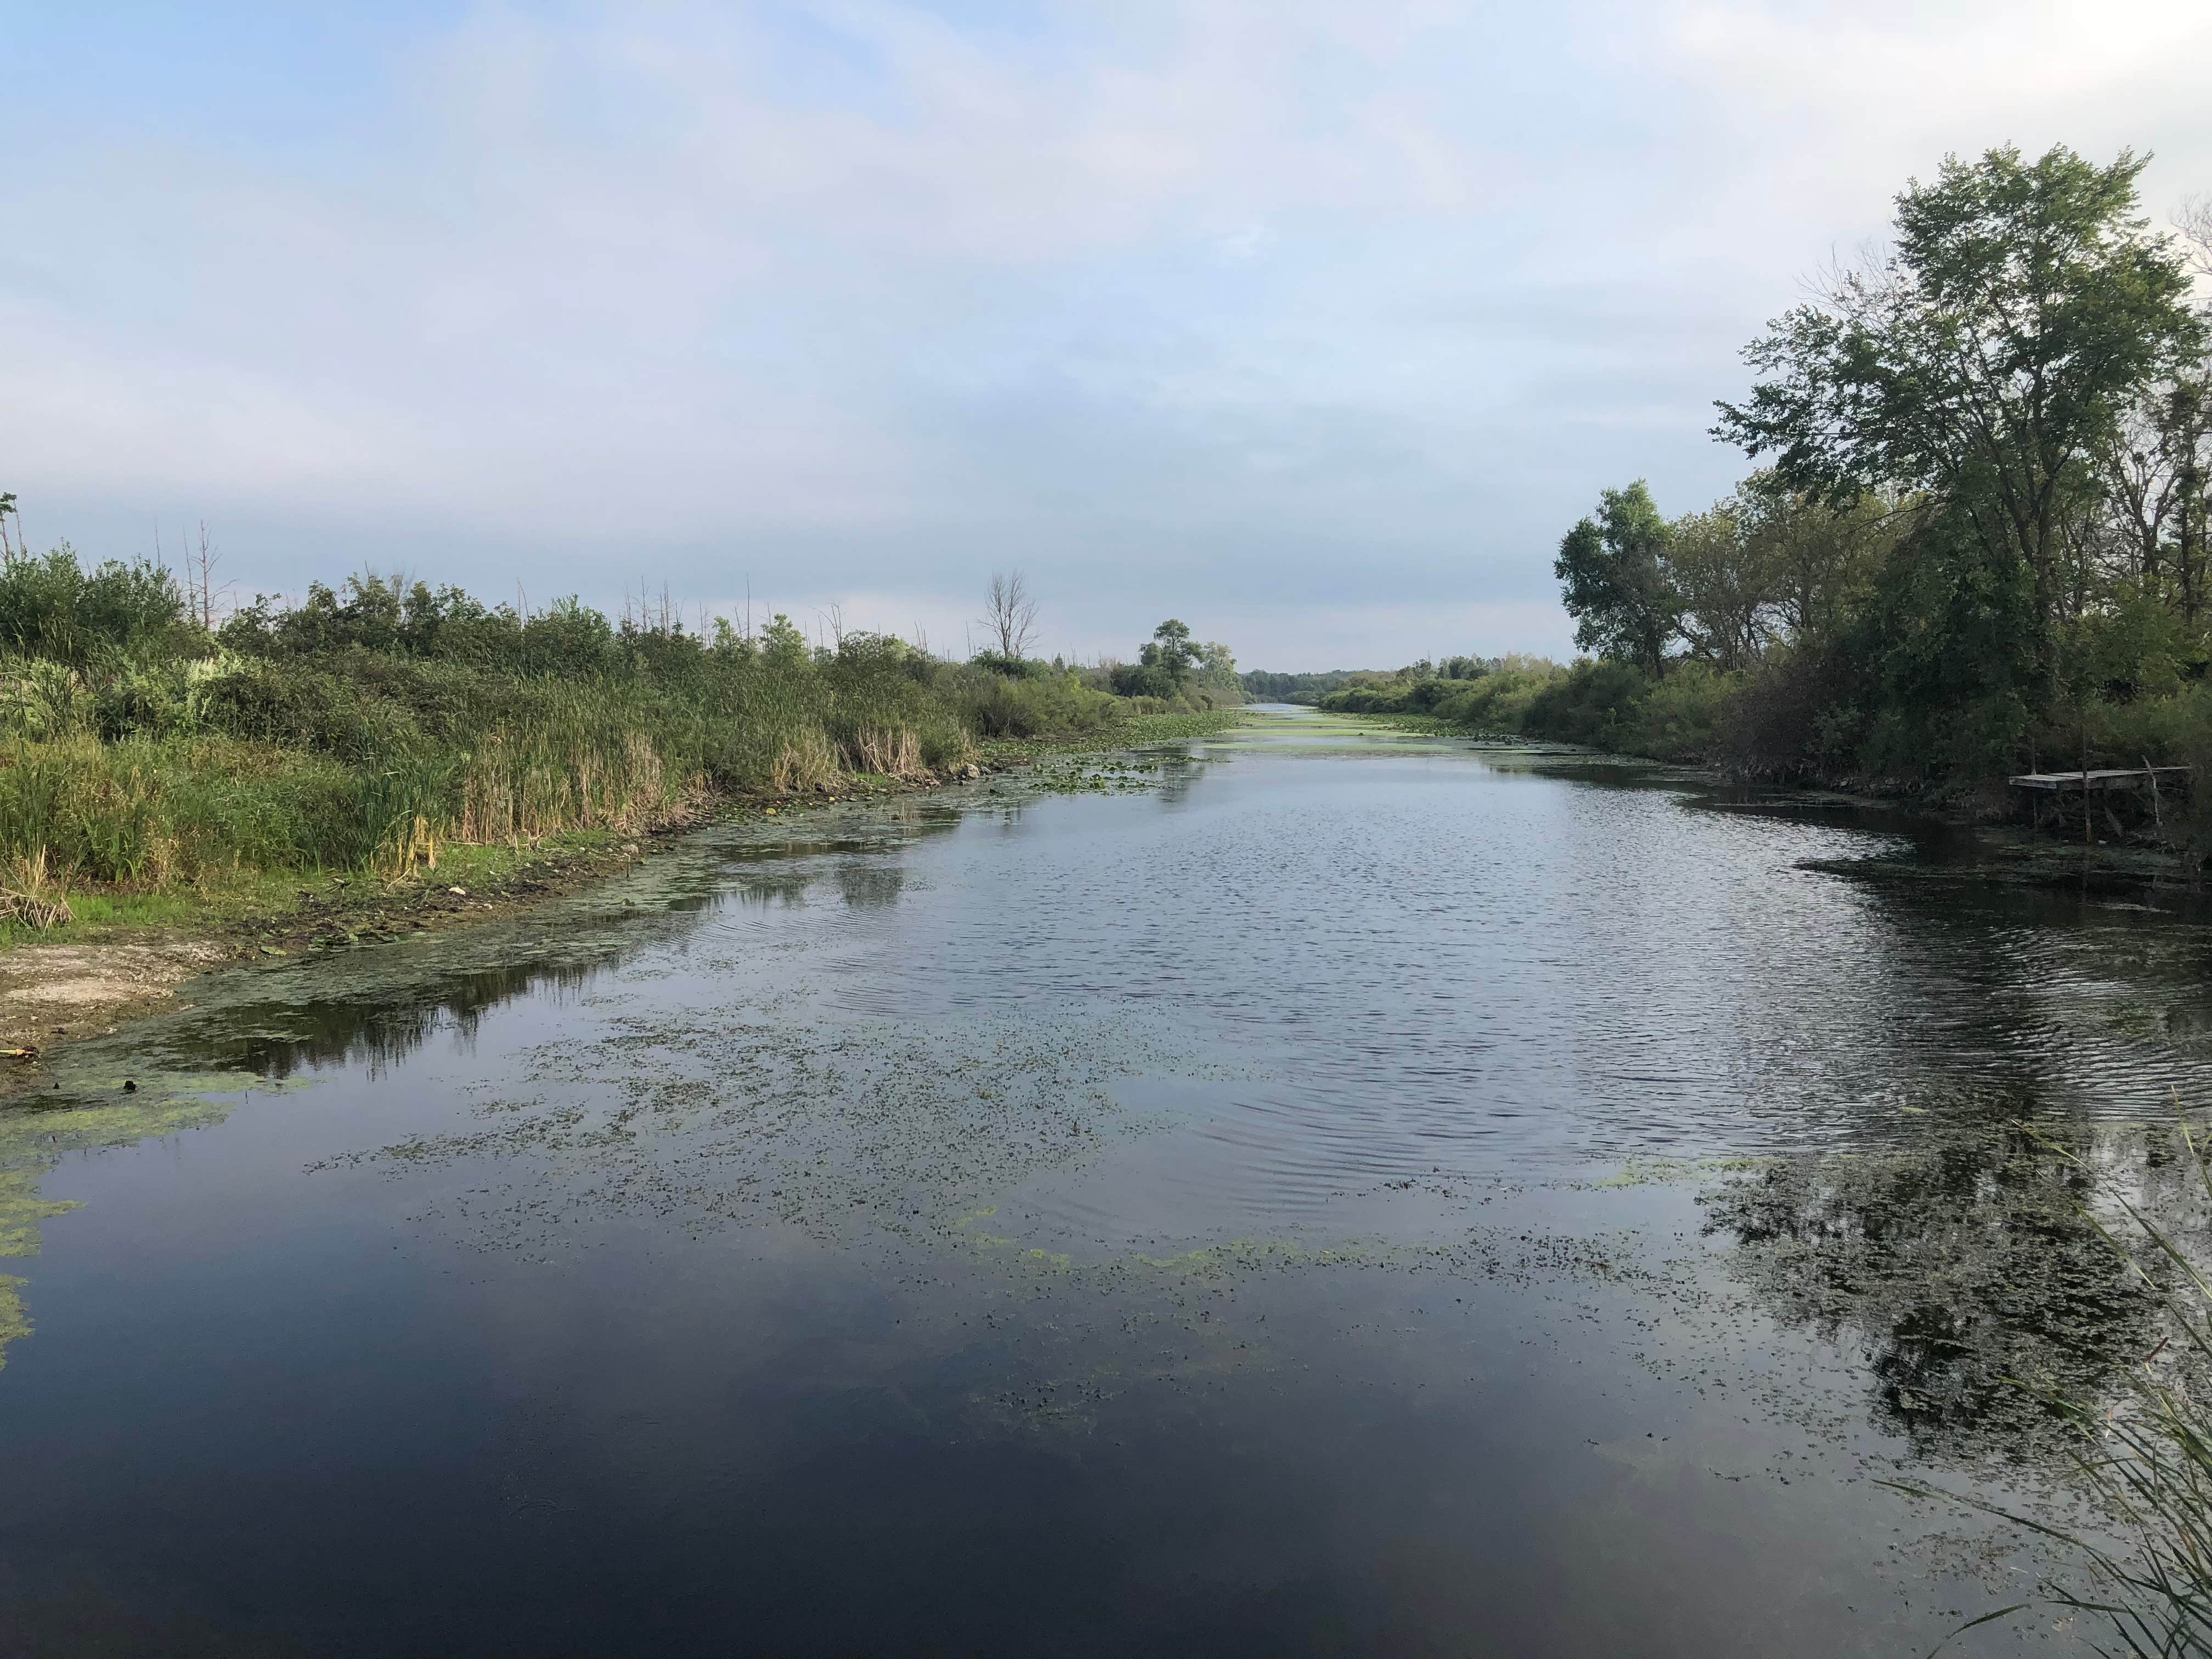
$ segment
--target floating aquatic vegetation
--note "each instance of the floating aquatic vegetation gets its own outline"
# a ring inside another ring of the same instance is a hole
[[[1998,1127],[1939,1132],[1911,1149],[1779,1158],[1707,1194],[1708,1231],[1733,1240],[1732,1269],[1771,1316],[1860,1356],[1875,1426],[1905,1439],[1917,1459],[2024,1462],[2063,1454],[2078,1435],[2075,1423],[2053,1400],[2109,1398],[2130,1364],[2160,1340],[2158,1292],[2128,1258],[2117,1255],[2085,1206],[2094,1186],[2085,1167],[2035,1132]],[[2120,1127],[2081,1138],[2102,1160],[2142,1183],[2159,1184],[2158,1133]]]

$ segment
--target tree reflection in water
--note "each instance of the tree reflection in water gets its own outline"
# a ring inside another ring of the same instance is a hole
[[[2160,1347],[2161,1302],[2091,1218],[2091,1211],[2119,1193],[2185,1230],[2196,1223],[2188,1185],[2177,1177],[2176,1139],[2170,1128],[1992,1123],[1977,1104],[1980,1121],[1940,1130],[1913,1149],[1806,1156],[1779,1160],[1707,1197],[1709,1233],[1734,1237],[1733,1270],[1768,1313],[1848,1352],[1856,1347],[1867,1368],[1875,1427],[1906,1440],[1915,1458],[1950,1462],[2046,1461],[2079,1436],[2056,1400],[2100,1405],[2118,1397],[2129,1370]],[[2156,1280],[2166,1266],[2145,1251],[2140,1261]],[[2060,1155],[2061,1146],[2079,1153],[2094,1176]]]

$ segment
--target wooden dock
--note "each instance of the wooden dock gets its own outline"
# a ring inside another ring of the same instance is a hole
[[[2053,793],[2089,793],[2185,782],[2195,769],[2186,766],[2162,766],[2021,775],[2009,777],[2008,782],[2014,788]]]

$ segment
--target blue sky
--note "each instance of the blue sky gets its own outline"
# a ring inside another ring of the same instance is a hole
[[[18,492],[32,539],[127,556],[205,519],[239,591],[294,591],[369,563],[539,602],[571,590],[609,606],[640,586],[720,609],[763,605],[963,646],[989,571],[1018,565],[1042,598],[1048,647],[1122,653],[1168,613],[1261,667],[1394,664],[1425,653],[1567,648],[1549,562],[1559,536],[1605,485],[1644,475],[1669,512],[1705,505],[1743,470],[1705,436],[1712,400],[1742,390],[1737,349],[1826,262],[1878,238],[1905,179],[1997,143],[2154,150],[2146,204],[2159,215],[2212,186],[2212,9],[2187,4],[1363,3],[404,5],[0,7],[9,92],[0,101],[0,487]]]

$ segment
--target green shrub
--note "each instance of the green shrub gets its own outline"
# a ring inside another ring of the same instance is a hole
[[[1715,752],[1717,731],[1729,705],[1743,689],[1745,675],[1726,673],[1701,661],[1692,660],[1677,663],[1642,696],[1623,741],[1629,752],[1669,761],[1696,762],[1711,758]]]
[[[1623,751],[1633,739],[1638,706],[1652,684],[1643,671],[1624,662],[1584,660],[1538,690],[1529,700],[1520,730],[1530,737]]]
[[[944,662],[889,636],[854,633],[818,649],[781,616],[750,637],[721,623],[707,633],[609,619],[571,599],[535,614],[484,605],[460,591],[362,574],[336,590],[317,584],[297,607],[258,599],[211,638],[191,623],[169,574],[149,565],[106,564],[87,574],[67,550],[0,568],[0,858],[37,859],[59,878],[152,886],[231,868],[405,866],[439,840],[507,841],[592,827],[640,830],[684,812],[710,791],[827,787],[850,772],[911,776],[971,760],[975,737],[1103,730],[1131,712],[1196,708],[1242,692],[1182,686],[1166,698],[1119,699],[1060,666],[1026,663],[1018,675]]]
[[[972,728],[986,736],[1032,737],[1048,732],[1079,732],[1101,729],[1122,717],[1126,705],[1115,697],[1085,688],[1071,674],[1011,680],[991,673],[970,677],[960,692],[959,707],[963,717]]]
[[[41,558],[23,557],[0,562],[0,650],[80,666],[103,653],[121,652],[172,655],[204,651],[205,636],[189,617],[182,592],[169,572],[148,562],[106,562],[87,573],[66,544]]]

